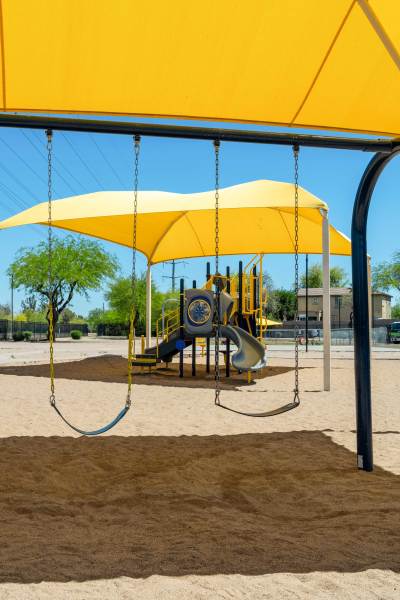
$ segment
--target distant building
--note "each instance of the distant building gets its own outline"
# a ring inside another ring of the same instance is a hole
[[[352,288],[331,288],[330,292],[331,300],[331,320],[332,326],[339,327],[347,327],[352,326],[353,311]],[[372,294],[373,317],[374,321],[381,319],[391,319],[391,295],[379,291]],[[308,303],[308,312],[310,321],[322,321],[323,313],[323,288],[309,288],[308,293],[309,298]],[[300,320],[305,320],[306,316],[306,290],[301,288],[298,295],[299,313]]]

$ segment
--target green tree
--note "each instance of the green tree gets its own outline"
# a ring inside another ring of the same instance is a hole
[[[270,274],[266,272],[264,272],[262,276],[262,282],[263,288],[265,288],[270,292],[274,289],[274,285],[273,280]]]
[[[272,292],[273,299],[274,303],[274,310],[269,316],[272,318],[280,320],[291,320],[294,318],[296,310],[296,295],[294,290],[277,289]]]
[[[87,319],[91,331],[95,330],[98,324],[102,322],[102,318],[105,312],[103,309],[99,308],[94,308],[89,311]]]
[[[30,312],[37,312],[39,308],[39,302],[36,294],[30,294],[23,299],[21,303],[21,310],[23,313]]]
[[[394,319],[400,319],[400,303],[396,303],[392,308],[392,312],[391,310],[393,320]]]
[[[330,268],[330,285],[335,288],[340,287],[346,287],[349,283],[347,275],[344,269],[340,267],[336,266]],[[313,264],[315,265],[310,266],[308,276],[308,288],[323,288],[323,273],[322,266],[318,264]],[[306,274],[305,272],[301,274],[300,283],[301,287],[306,288]]]
[[[105,324],[119,324],[124,323],[120,316],[116,311],[110,310],[104,310],[101,308],[96,308],[89,311],[87,321],[89,325],[91,331],[96,331],[97,327],[100,323]]]
[[[262,278],[263,292],[263,298],[265,302],[264,308],[265,316],[272,318],[275,314],[277,310],[276,296],[274,293],[274,286],[272,278],[268,273],[264,273]]]
[[[22,300],[21,305],[21,313],[18,318],[20,320],[24,320],[32,322],[45,322],[46,318],[46,304],[48,303],[43,303],[38,295],[32,293],[27,296]]]
[[[386,291],[392,288],[400,291],[400,251],[398,251],[393,254],[391,261],[386,261],[379,263],[373,267],[372,274],[372,285],[374,290],[384,290]]]
[[[43,301],[47,303],[51,301],[53,309],[53,320],[56,324],[61,314],[69,305],[76,293],[88,298],[88,291],[98,290],[105,278],[114,276],[119,264],[115,257],[104,250],[99,242],[70,236],[64,238],[54,238],[53,243],[52,272],[52,283],[50,287],[48,277],[48,250],[46,242],[42,242],[33,248],[22,248],[8,270],[8,274],[14,276],[14,284],[16,289],[23,288],[30,294],[36,295]],[[47,307],[46,318],[49,322],[49,311]]]
[[[132,303],[132,289],[130,277],[120,277],[111,282],[108,290],[105,295],[107,301],[111,310],[118,314],[121,322],[126,324],[129,322],[130,310]],[[135,291],[134,305],[136,309],[135,327],[138,332],[144,332],[146,320],[146,277],[144,273],[136,280]],[[152,328],[154,328],[155,322],[160,315],[163,298],[163,294],[158,290],[156,284],[152,281]]]
[[[0,304],[0,319],[6,319],[10,317],[11,315],[11,309],[9,304]]]
[[[338,266],[330,267],[330,287],[337,288],[349,286],[349,282],[347,274],[343,268]]]
[[[75,312],[70,309],[70,308],[67,307],[62,311],[61,316],[61,321],[65,324],[67,324],[73,321],[76,322],[77,316]]]

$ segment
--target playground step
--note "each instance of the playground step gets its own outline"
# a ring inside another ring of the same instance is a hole
[[[158,361],[157,360],[157,356],[154,354],[137,354],[133,357],[132,362],[132,366],[156,366]]]

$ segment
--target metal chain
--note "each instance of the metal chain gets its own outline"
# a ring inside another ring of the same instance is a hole
[[[216,324],[215,347],[215,404],[219,405],[220,401],[220,377],[219,358],[220,336],[220,329],[221,325],[220,320],[220,292],[219,269],[219,188],[220,184],[219,180],[220,176],[220,166],[219,159],[220,143],[219,139],[214,141],[215,161],[215,269],[216,313]]]
[[[46,130],[47,146],[48,172],[48,288],[49,294],[48,311],[49,329],[48,333],[49,339],[49,355],[50,377],[50,404],[55,407],[55,384],[54,361],[54,325],[53,302],[53,248],[52,225],[52,140],[53,134],[51,129]]]
[[[132,301],[130,315],[129,340],[128,343],[128,389],[125,408],[129,409],[131,405],[132,385],[133,381],[132,364],[134,353],[134,334],[136,310],[135,305],[136,277],[136,256],[137,234],[137,214],[139,174],[140,137],[138,134],[134,138],[134,187],[133,210],[132,252],[131,283],[131,289]]]
[[[300,403],[299,390],[299,340],[298,317],[299,319],[298,308],[299,280],[299,145],[294,143],[293,147],[294,165],[294,184],[295,206],[295,366],[294,403]]]

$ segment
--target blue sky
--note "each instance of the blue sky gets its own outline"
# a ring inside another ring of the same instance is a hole
[[[54,179],[54,198],[102,190],[132,189],[132,142],[130,137],[79,133],[56,133],[54,141],[55,168]],[[214,184],[213,148],[211,142],[186,140],[143,138],[140,165],[140,188],[148,190],[155,189],[179,192],[194,192],[212,189]],[[30,130],[0,129],[0,215],[2,219],[46,199],[46,182],[45,137],[43,132]],[[329,204],[331,223],[349,236],[353,202],[360,177],[370,157],[370,153],[306,148],[300,151],[300,184]],[[258,179],[273,179],[281,181],[293,181],[293,162],[291,148],[252,144],[224,143],[221,149],[221,187]],[[395,250],[400,250],[399,229],[400,163],[397,157],[386,169],[378,183],[373,199],[369,222],[369,249],[373,263],[388,259]],[[6,268],[21,246],[32,246],[45,238],[46,231],[38,225],[1,231],[0,303],[9,302],[10,294]],[[293,281],[293,257],[272,256],[266,258],[265,265],[277,287],[291,285]],[[189,275],[188,284],[194,278],[200,283],[205,277],[205,260],[196,259],[177,267],[177,275]],[[76,296],[72,306],[78,313],[87,314],[88,309],[103,305],[103,292],[91,293],[90,302]],[[105,242],[104,247],[116,254],[120,261],[123,273],[128,273],[130,262],[129,250]],[[171,274],[171,266],[156,265],[153,271],[154,278],[161,289],[167,289],[170,281],[162,276]],[[351,270],[350,259],[332,257],[332,264],[342,265],[350,276]],[[234,271],[237,267],[238,257],[222,257],[221,266],[230,265]],[[19,291],[14,298],[17,311],[24,294]],[[140,255],[138,261],[139,270],[145,270],[145,259]],[[319,257],[311,257],[311,263],[319,261]],[[304,267],[304,257],[299,260]]]

